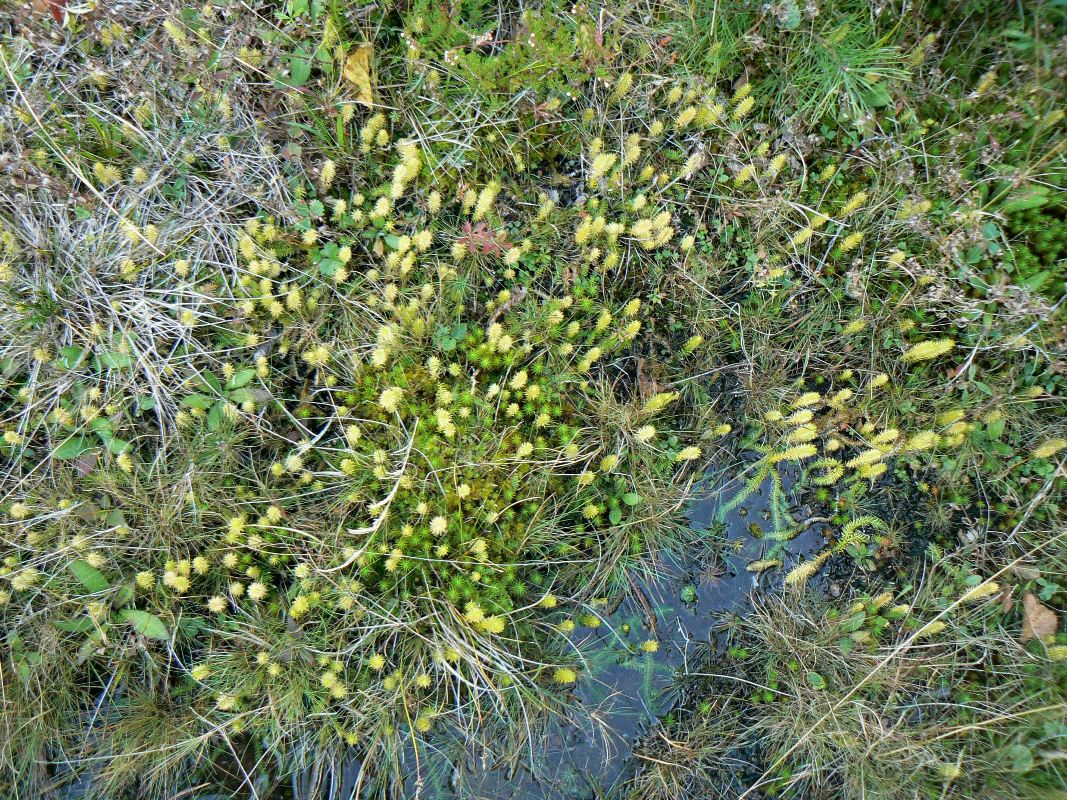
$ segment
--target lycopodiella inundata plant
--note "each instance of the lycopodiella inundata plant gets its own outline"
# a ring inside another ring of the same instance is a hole
[[[730,489],[719,509],[720,520],[745,502],[768,481],[772,529],[766,536],[775,541],[789,540],[802,530],[787,510],[790,503],[782,478],[782,469],[789,469],[797,483],[795,492],[811,487],[828,498],[833,493],[850,497],[863,492],[888,472],[896,459],[928,458],[935,450],[950,451],[963,443],[973,427],[962,409],[953,409],[909,425],[875,420],[873,409],[879,408],[879,396],[889,390],[890,377],[883,373],[869,378],[865,384],[856,380],[852,370],[844,370],[832,381],[819,381],[830,388],[819,391],[810,390],[786,394],[779,406],[768,411],[750,436],[758,456],[740,488]],[[884,521],[867,513],[842,521],[840,530],[829,532],[834,546],[796,568],[788,577],[790,583],[805,583],[833,553],[868,544],[868,539],[860,530],[865,527],[889,532]],[[919,358],[905,354],[904,363],[931,359],[952,349],[952,340],[916,344],[908,353],[919,352]],[[867,326],[851,323],[841,331],[844,336],[863,331]]]

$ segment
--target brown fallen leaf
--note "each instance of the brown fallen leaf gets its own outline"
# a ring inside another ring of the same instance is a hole
[[[1022,565],[1017,565],[1013,567],[1013,571],[1020,580],[1025,581],[1034,581],[1041,577],[1041,571],[1034,567],[1030,567]]]
[[[646,401],[655,395],[660,393],[662,388],[654,376],[647,373],[645,368],[646,364],[646,359],[640,356],[637,360],[636,371],[636,376],[639,392],[643,401]]]
[[[51,15],[56,23],[62,25],[64,21],[65,11],[67,4],[67,0],[32,0],[31,6],[35,12],[41,13],[48,11]]]
[[[1055,612],[1042,604],[1033,593],[1025,593],[1023,600],[1023,622],[1020,640],[1024,642],[1035,638],[1039,640],[1055,635],[1058,629],[1058,619]]]
[[[1002,613],[1007,614],[1011,612],[1015,605],[1014,586],[1004,585],[1001,590],[1000,597]]]
[[[575,265],[568,262],[564,267],[562,279],[563,285],[568,290],[572,287],[577,275],[577,269]]]
[[[373,45],[369,43],[358,44],[347,57],[343,71],[344,78],[356,87],[356,101],[370,107],[374,107],[374,95],[371,77],[371,62],[373,54]]]
[[[80,476],[85,476],[91,473],[97,464],[98,458],[95,452],[88,452],[80,455],[75,462],[75,466]]]

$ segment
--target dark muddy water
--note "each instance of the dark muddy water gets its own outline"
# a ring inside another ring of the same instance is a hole
[[[760,528],[769,529],[769,482],[726,518],[719,527],[715,523],[722,481],[705,485],[688,511],[694,529],[725,538],[724,554],[713,570],[688,565],[667,570],[669,577],[653,585],[642,586],[648,605],[627,599],[597,630],[583,633],[588,660],[586,677],[575,692],[584,723],[548,733],[535,749],[536,760],[525,758],[517,770],[458,768],[442,759],[440,764],[422,763],[422,790],[408,796],[473,800],[582,800],[586,798],[608,798],[633,765],[633,744],[671,708],[671,686],[676,674],[692,664],[694,644],[708,641],[712,628],[725,612],[745,612],[755,591],[779,587],[783,571],[776,570],[759,575],[746,571],[746,564],[772,554],[784,560],[784,570],[817,553],[826,543],[819,526],[810,527],[789,541],[779,543],[760,535]],[[656,652],[643,652],[640,645],[653,638],[660,644]],[[655,631],[649,623],[649,609],[655,613]],[[787,491],[792,477],[783,475]],[[806,518],[801,509],[794,516]],[[723,494],[729,497],[733,484]]]

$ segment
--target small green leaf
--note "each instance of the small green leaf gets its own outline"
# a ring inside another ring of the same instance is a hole
[[[1028,772],[1034,768],[1034,761],[1033,754],[1030,748],[1021,744],[1016,744],[1005,748],[1005,754],[1010,761],[1012,770],[1018,772]]]
[[[205,382],[215,393],[220,394],[223,392],[223,387],[222,383],[216,375],[209,370],[205,370],[202,375]]]
[[[203,618],[194,616],[182,616],[177,623],[179,635],[188,637],[192,637],[196,635],[207,626]]]
[[[61,356],[58,360],[58,364],[63,368],[73,370],[80,364],[85,355],[85,349],[77,347],[62,347],[60,351]]]
[[[225,401],[219,401],[209,410],[206,420],[208,431],[217,431],[220,426],[224,414],[225,406]]]
[[[29,688],[30,682],[32,678],[32,670],[30,665],[26,659],[19,659],[16,663],[16,669],[21,680],[26,688]]]
[[[95,417],[89,424],[89,429],[103,436],[112,432],[112,423],[107,417]]]
[[[122,369],[131,366],[132,362],[131,356],[127,353],[116,351],[104,351],[99,357],[101,364],[106,367],[118,369]]]
[[[1039,290],[1045,286],[1053,276],[1052,271],[1045,269],[1031,275],[1020,282],[1020,286],[1035,291]]]
[[[818,673],[812,671],[807,673],[807,681],[811,687],[817,690],[824,690],[827,685],[825,679]]]
[[[1010,195],[1000,207],[1001,213],[1011,213],[1042,207],[1047,201],[1048,188],[1044,186],[1024,187]]]
[[[861,96],[863,104],[872,108],[880,108],[885,107],[891,104],[892,100],[889,90],[884,83],[877,83],[861,91]]]
[[[166,626],[159,617],[139,609],[126,609],[122,611],[122,618],[131,624],[136,631],[146,637],[161,640],[169,640],[169,633]]]
[[[796,0],[787,0],[782,7],[779,17],[781,27],[786,30],[794,30],[800,25],[803,19],[801,15],[801,11]]]
[[[294,54],[290,59],[290,76],[287,82],[290,86],[297,87],[303,86],[309,80],[312,69],[312,60],[303,52],[298,55]]]
[[[120,455],[128,451],[132,446],[130,442],[114,436],[109,436],[106,442],[106,444],[110,452],[116,455]]]
[[[114,596],[112,603],[114,607],[127,605],[133,601],[135,593],[134,583],[130,583],[121,586]]]
[[[79,649],[76,656],[76,663],[80,666],[90,659],[93,653],[99,645],[93,638],[87,638],[82,644]]]
[[[252,380],[256,373],[254,367],[237,371],[227,382],[227,389],[231,390],[244,387]]]
[[[181,406],[188,408],[193,408],[205,410],[211,407],[215,401],[211,398],[202,394],[194,394],[186,397],[181,400]]]
[[[622,501],[628,506],[634,507],[640,504],[644,498],[639,494],[634,492],[630,492],[622,495]]]
[[[70,633],[87,633],[94,628],[94,621],[89,617],[81,617],[73,620],[52,620],[53,626],[62,631]]]
[[[987,427],[987,434],[990,439],[997,440],[1002,436],[1005,429],[1006,421],[1004,418],[990,423]]]
[[[860,611],[855,614],[845,619],[840,625],[841,631],[851,633],[861,629],[866,619],[866,612]]]
[[[105,591],[109,588],[109,583],[100,571],[93,567],[85,561],[79,559],[68,564],[68,568],[77,580],[91,593],[97,593]]]
[[[76,435],[68,439],[59,446],[53,453],[54,458],[62,460],[70,460],[78,457],[89,450],[93,448],[93,442],[87,437],[80,435]]]

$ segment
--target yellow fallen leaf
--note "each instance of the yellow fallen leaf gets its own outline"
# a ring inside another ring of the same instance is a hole
[[[370,107],[374,106],[373,86],[371,80],[371,61],[373,54],[373,45],[369,43],[364,43],[357,46],[347,57],[343,72],[344,78],[354,85],[357,91],[356,101]]]

